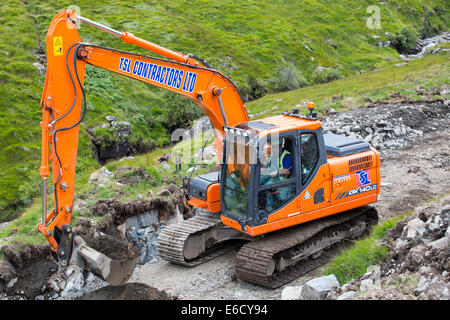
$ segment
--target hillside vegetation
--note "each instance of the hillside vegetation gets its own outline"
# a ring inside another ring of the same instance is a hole
[[[446,1],[417,0],[407,1],[400,0],[379,4],[381,11],[381,29],[367,29],[366,20],[371,15],[365,11],[373,2],[344,0],[336,2],[314,0],[302,1],[233,1],[229,0],[215,1],[95,1],[13,1],[0,1],[0,35],[0,54],[2,59],[0,69],[0,222],[12,219],[40,193],[39,167],[40,163],[40,122],[41,109],[39,105],[44,79],[39,63],[45,66],[45,35],[52,17],[61,10],[73,5],[79,6],[81,15],[116,29],[129,31],[140,37],[172,49],[200,56],[215,68],[230,76],[235,81],[244,97],[251,100],[267,94],[322,82],[316,71],[317,66],[329,68],[330,76],[328,80],[369,71],[391,63],[399,57],[393,48],[375,46],[376,42],[385,40],[406,26],[413,29],[418,36],[426,36],[443,31],[448,24]],[[88,112],[81,131],[77,172],[81,173],[99,167],[91,141],[91,133],[97,140],[108,142],[108,133],[94,128],[106,121],[104,116],[115,115],[119,121],[129,121],[131,126],[130,143],[142,152],[169,144],[169,131],[178,126],[184,126],[202,114],[195,105],[157,88],[91,67],[87,69],[86,81]],[[123,43],[118,39],[82,24],[80,32],[84,41],[135,52],[148,53],[143,50]]]

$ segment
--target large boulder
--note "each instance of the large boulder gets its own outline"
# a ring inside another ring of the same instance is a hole
[[[331,275],[319,277],[306,282],[306,286],[308,286],[320,294],[319,295],[320,299],[325,299],[325,298],[330,290],[335,287],[339,288],[340,286],[339,282],[334,274],[331,274]]]

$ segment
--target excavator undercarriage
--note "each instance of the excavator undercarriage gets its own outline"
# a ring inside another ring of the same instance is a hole
[[[230,227],[224,226],[219,215],[202,210],[198,214],[191,218],[174,225],[169,225],[162,230],[158,238],[158,249],[160,257],[165,260],[184,266],[191,267],[201,264],[236,248],[245,241],[251,241],[250,237]]]
[[[356,209],[258,237],[250,237],[236,230],[223,225],[219,215],[204,211],[190,219],[163,229],[158,239],[158,248],[161,258],[176,264],[191,267],[198,265],[241,246],[236,257],[236,273],[241,280],[274,289],[292,281],[296,278],[326,263],[334,253],[333,249],[340,243],[360,237],[367,233],[378,221],[377,211],[369,205]]]

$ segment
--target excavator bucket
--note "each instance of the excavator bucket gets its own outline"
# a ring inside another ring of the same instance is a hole
[[[84,269],[89,270],[106,281],[111,285],[115,286],[123,284],[130,278],[139,259],[139,255],[135,256],[130,259],[115,260],[110,258],[104,254],[99,252],[86,244],[85,240],[79,236],[75,236],[73,240],[73,253],[69,264],[74,264],[78,265]]]

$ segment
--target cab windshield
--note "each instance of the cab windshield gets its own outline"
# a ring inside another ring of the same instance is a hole
[[[239,136],[234,136],[230,134],[227,134],[226,139],[226,153],[224,158],[226,167],[224,183],[223,182],[224,192],[224,202],[226,210],[233,215],[240,217],[247,217],[248,213],[248,192],[250,184],[250,180],[251,172],[253,167],[254,143],[249,137]]]

